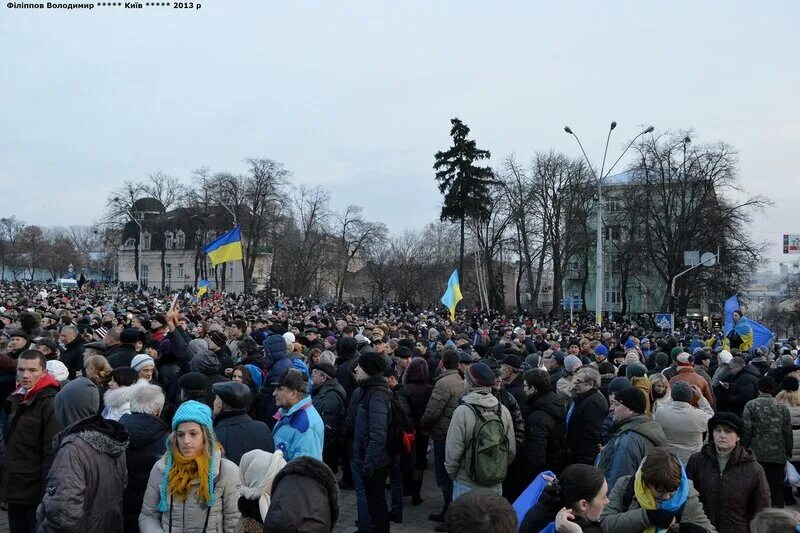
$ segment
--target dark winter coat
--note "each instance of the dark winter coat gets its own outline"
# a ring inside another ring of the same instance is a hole
[[[110,533],[123,531],[123,501],[127,478],[125,450],[128,444],[128,435],[124,427],[118,422],[104,419],[98,414],[71,425],[57,436],[54,443],[55,457],[47,478],[46,491],[37,515],[39,533],[94,532]]]
[[[608,402],[599,389],[592,389],[573,398],[573,404],[570,409],[572,413],[567,422],[567,429],[566,436],[570,459],[569,464],[577,463],[593,465],[598,452],[602,434],[602,425],[609,408]]]
[[[541,500],[546,500],[546,492],[537,504],[530,508],[525,515],[519,528],[519,533],[539,533],[555,520],[556,515],[562,506],[558,503],[551,503]],[[579,526],[583,533],[601,533],[602,530],[599,522],[590,522],[582,517],[576,516],[573,522]]]
[[[37,505],[40,501],[45,487],[45,483],[53,458],[53,439],[59,430],[55,417],[53,404],[58,388],[57,382],[48,375],[42,377],[43,382],[40,388],[23,401],[21,396],[13,394],[7,400],[10,404],[10,413],[6,425],[7,429],[5,463],[3,470],[3,487],[6,502],[19,505]]]
[[[504,385],[503,388],[508,392],[513,395],[518,405],[523,411],[523,417],[527,416],[526,397],[524,389],[524,376],[521,372],[516,378],[509,383]]]
[[[119,344],[110,349],[106,354],[107,359],[109,364],[113,369],[131,366],[132,359],[137,355],[133,345],[126,344]]]
[[[284,373],[293,366],[289,357],[285,339],[280,335],[270,335],[263,341],[264,354],[263,363],[268,373],[263,385],[260,397],[260,401],[259,412],[261,417],[260,420],[265,423],[271,428],[275,427],[276,421],[274,417],[278,407],[273,396],[273,392],[277,387],[277,383]]]
[[[141,510],[142,502],[152,467],[164,453],[166,449],[166,438],[170,431],[169,426],[161,419],[145,413],[131,413],[122,416],[119,421],[128,432],[129,440],[126,456],[128,478],[123,507],[125,527],[125,532],[138,532],[138,518]]]
[[[346,399],[348,406],[351,399],[353,392],[358,388],[358,384],[353,374],[354,369],[357,364],[357,353],[355,350],[356,343],[353,338],[345,337],[337,341],[337,350],[338,357],[336,361],[337,371],[336,376],[339,383],[346,392]]]
[[[563,366],[559,366],[549,373],[550,382],[552,391],[557,391],[557,384],[560,379],[564,376],[565,370]]]
[[[686,466],[687,477],[692,480],[699,494],[704,511],[713,525],[719,532],[744,533],[749,532],[749,522],[757,512],[770,506],[770,491],[763,468],[756,460],[752,452],[739,445],[734,448],[723,472],[721,473],[714,443],[705,445],[701,451],[692,455]]]
[[[275,449],[272,433],[265,423],[251,419],[245,410],[234,410],[220,413],[214,420],[214,432],[223,449],[225,457],[238,466],[243,454],[249,451],[257,449],[272,453]]]
[[[667,445],[666,437],[660,425],[647,415],[639,414],[614,424],[615,431],[608,443],[601,452],[597,467],[603,471],[609,486],[613,487],[617,480],[624,476],[635,474],[643,458],[654,448]]]
[[[84,344],[79,335],[70,343],[65,346],[65,351],[60,354],[59,358],[67,367],[69,371],[69,379],[74,379],[76,370],[83,370],[83,364]]]
[[[717,398],[717,410],[733,412],[741,418],[745,406],[748,402],[758,396],[757,384],[761,376],[759,370],[751,366],[745,366],[730,382],[728,389],[718,385],[715,391]]]
[[[344,422],[346,415],[346,392],[335,378],[327,381],[318,387],[316,385],[312,391],[312,403],[322,419],[325,428],[324,447],[336,446],[343,434],[344,430]]]
[[[363,464],[363,469],[366,478],[374,470],[386,466],[392,461],[386,448],[390,408],[390,392],[386,379],[381,375],[375,375],[368,378],[361,383],[361,391],[360,400],[355,407],[356,411],[354,425],[353,452],[353,459],[355,463]]]
[[[329,468],[322,462],[307,456],[301,456],[290,462],[276,475],[272,485],[270,506],[264,521],[264,533],[327,533],[333,530],[339,515],[338,486],[335,477]]]
[[[502,389],[498,390],[493,389],[492,393],[500,402],[504,406],[508,409],[511,416],[515,433],[515,439],[518,453],[515,460],[522,461],[522,449],[525,439],[525,418],[523,409],[512,394],[506,390]]]
[[[417,432],[422,431],[421,425],[421,421],[433,391],[433,386],[430,382],[429,378],[427,361],[422,358],[416,358],[411,361],[403,377],[404,386],[400,389],[399,394],[404,397],[410,408],[411,419]]]
[[[527,398],[528,415],[525,427],[525,456],[527,461],[526,468],[530,473],[537,474],[549,469],[558,475],[566,465],[567,456],[566,451],[565,421],[568,408],[566,398],[550,391],[542,395],[532,395]]]

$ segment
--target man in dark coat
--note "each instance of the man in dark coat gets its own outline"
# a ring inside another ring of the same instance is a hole
[[[340,444],[344,430],[344,422],[346,414],[346,393],[336,378],[336,369],[331,363],[319,363],[313,367],[311,375],[313,383],[312,396],[312,403],[322,419],[325,427],[325,434],[323,452],[323,462],[336,474],[338,470],[338,463],[341,452]]]
[[[261,414],[261,421],[267,424],[271,429],[276,425],[275,413],[279,410],[273,394],[278,385],[277,385],[286,371],[292,368],[292,362],[288,355],[288,350],[286,340],[282,335],[270,335],[263,341],[264,354],[263,363],[268,372],[265,383],[262,388],[260,412]]]
[[[336,378],[339,383],[345,391],[346,395],[346,405],[349,406],[351,401],[352,396],[358,385],[353,375],[354,369],[357,364],[357,343],[354,337],[344,335],[337,341]],[[343,471],[340,483],[340,488],[345,489],[353,489],[353,483],[351,463],[352,453],[352,435],[345,434],[344,438],[341,445],[341,462]]]
[[[21,353],[17,361],[17,372],[19,388],[9,396],[10,412],[7,423],[6,452],[2,486],[5,492],[5,500],[8,504],[8,520],[11,533],[34,533],[36,529],[36,510],[46,487],[45,483],[53,458],[53,439],[59,429],[54,413],[53,402],[59,388],[58,382],[46,372],[46,358],[40,351],[28,350]]]
[[[290,462],[278,472],[272,484],[270,505],[264,520],[264,533],[296,533],[306,531],[332,531],[339,517],[338,490],[335,476],[324,463],[309,456],[300,456]]]
[[[252,401],[252,394],[249,387],[241,383],[229,381],[214,384],[212,388],[216,397],[214,403],[214,429],[218,440],[222,446],[225,453],[225,457],[238,465],[243,454],[254,449],[259,449],[271,453],[275,451],[275,446],[272,434],[269,428],[265,423],[253,420],[245,411]]]
[[[123,507],[125,533],[135,533],[139,531],[138,521],[144,495],[153,465],[161,458],[166,449],[166,438],[170,431],[169,426],[160,417],[165,401],[164,394],[160,387],[153,385],[146,385],[137,389],[130,403],[131,413],[121,416],[120,421],[129,434],[129,444],[126,453],[128,480]]]
[[[67,367],[69,371],[69,379],[75,379],[75,371],[83,371],[84,343],[75,326],[69,325],[61,328],[60,336],[65,346],[65,351],[61,354],[59,358]]]
[[[526,381],[529,386],[530,393],[527,398],[528,414],[524,432],[525,442],[523,450],[523,455],[525,462],[523,469],[528,473],[528,481],[540,473],[549,470],[558,475],[565,466],[567,457],[566,450],[565,423],[568,400],[552,391],[547,373],[542,370],[533,370],[526,375]]]
[[[107,335],[106,342],[109,347],[106,356],[110,365],[114,369],[124,367],[130,367],[133,358],[137,355],[134,346],[139,337],[139,330],[132,328],[127,328],[118,334],[119,343],[112,346],[115,341],[116,330],[110,330]]]
[[[567,429],[566,434],[570,460],[570,464],[579,463],[593,465],[598,452],[602,434],[602,424],[608,412],[608,403],[599,389],[601,382],[600,374],[596,369],[589,367],[581,367],[573,379],[572,388],[573,394],[572,398],[573,403],[568,412],[566,421]]]
[[[718,411],[725,411],[732,412],[741,418],[745,406],[750,400],[755,399],[758,395],[758,382],[761,376],[760,372],[754,367],[746,365],[744,360],[740,357],[734,357],[729,364],[729,371],[734,376],[732,380],[719,383],[715,390],[718,400],[717,407]]]
[[[503,381],[505,390],[512,394],[517,402],[518,406],[523,409],[523,417],[525,414],[525,402],[526,396],[524,390],[524,376],[522,370],[523,361],[520,356],[512,354],[504,357],[501,366],[501,374]]]
[[[513,462],[508,468],[506,477],[503,483],[503,496],[513,503],[533,478],[524,468],[524,449],[525,421],[522,408],[517,402],[516,397],[503,385],[502,372],[499,364],[494,359],[488,358],[484,362],[493,372],[496,378],[492,393],[502,405],[506,407],[511,415],[514,429],[516,452]],[[506,356],[510,358],[519,356]],[[521,373],[519,377],[523,377]]]
[[[67,384],[55,397],[55,414],[59,427],[65,428],[54,439],[55,457],[47,478],[46,491],[38,512],[38,533],[75,532],[97,531],[110,533],[123,531],[123,496],[127,481],[126,457],[125,452],[128,442],[128,434],[119,422],[105,419],[97,413],[99,405],[99,392],[87,378],[80,378]]]

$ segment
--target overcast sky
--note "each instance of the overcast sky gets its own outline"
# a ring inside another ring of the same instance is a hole
[[[739,149],[741,184],[749,191],[773,197],[776,206],[754,220],[753,237],[771,242],[770,256],[781,259],[780,234],[800,232],[800,186],[795,158],[800,147],[800,36],[800,1],[554,2],[441,2],[203,0],[201,9],[95,7],[92,11],[20,10],[0,6],[0,97],[0,182],[4,204],[2,212],[39,225],[89,224],[101,214],[108,191],[157,170],[186,179],[199,166],[242,173],[244,157],[263,156],[283,162],[297,183],[330,187],[337,209],[351,203],[364,206],[367,218],[386,222],[393,231],[420,226],[437,217],[441,199],[432,176],[433,153],[448,146],[449,119],[456,115],[468,124],[480,147],[491,150],[495,161],[512,152],[522,159],[551,148],[578,156],[577,144],[562,129],[568,123],[581,137],[593,161],[599,161],[609,121],[620,123],[611,142],[615,155],[645,123],[662,130],[694,128],[697,142],[724,140]]]

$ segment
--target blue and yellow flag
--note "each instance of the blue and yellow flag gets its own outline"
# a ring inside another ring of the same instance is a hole
[[[234,228],[205,246],[203,250],[211,261],[213,266],[230,261],[242,260],[243,256],[240,226]]]
[[[460,287],[460,284],[458,272],[456,268],[449,279],[447,289],[441,299],[442,304],[449,308],[451,321],[455,321],[455,312],[458,302],[462,300],[463,298]]]
[[[200,279],[198,282],[198,289],[196,295],[198,299],[208,292],[208,290],[211,284],[208,280]]]

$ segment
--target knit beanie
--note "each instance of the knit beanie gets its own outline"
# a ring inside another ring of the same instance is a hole
[[[474,363],[468,367],[466,374],[468,384],[473,388],[484,387],[492,387],[495,383],[495,376],[493,371],[484,363]]]
[[[670,353],[670,358],[672,361],[676,361],[677,357],[684,350],[680,347],[673,347]]]
[[[616,375],[617,371],[616,367],[608,361],[604,361],[598,365],[598,370],[601,375],[605,375],[610,374]]]
[[[598,356],[607,357],[608,353],[608,349],[605,345],[601,344],[594,349],[596,356]]]
[[[678,366],[692,366],[692,361],[691,356],[688,352],[682,352],[676,356],[676,362]]]
[[[647,370],[645,366],[638,362],[634,362],[626,365],[626,376],[629,380],[635,377],[642,377],[646,375]]]
[[[139,354],[132,359],[131,366],[133,369],[138,371],[148,365],[155,366],[155,362],[153,358],[145,354]]]
[[[792,376],[785,376],[782,381],[781,387],[783,391],[796,392],[800,387],[800,383],[796,377]]]
[[[662,352],[658,352],[655,357],[655,361],[657,366],[665,367],[669,365],[670,362],[669,357],[666,353]]]
[[[633,387],[623,389],[623,390],[615,394],[615,400],[636,413],[640,414],[644,414],[646,410],[646,400],[643,392],[637,388]]]
[[[209,335],[210,340],[219,347],[224,347],[227,342],[227,336],[223,332],[217,331],[212,331]]]
[[[573,374],[582,364],[580,358],[575,355],[569,354],[564,359],[564,367],[568,374]]]
[[[383,373],[388,365],[386,359],[379,353],[372,351],[371,352],[367,352],[360,356],[358,360],[358,365],[364,370],[367,375],[372,376]]]
[[[728,351],[727,350],[723,350],[719,352],[718,358],[720,363],[723,364],[728,364],[730,363],[732,358],[733,358],[732,354]]]
[[[181,423],[194,422],[204,428],[207,437],[211,440],[210,445],[212,452],[209,467],[208,482],[210,498],[209,508],[213,508],[215,502],[214,479],[214,473],[216,466],[217,458],[215,453],[217,446],[216,438],[213,427],[211,407],[197,401],[190,400],[180,404],[173,417],[172,428],[173,434]],[[173,465],[173,452],[172,447],[168,447],[165,454],[165,464],[160,489],[160,499],[157,509],[161,512],[167,512],[169,507],[167,490],[169,475]]]
[[[672,387],[671,394],[671,398],[675,401],[683,402],[687,403],[691,403],[692,399],[694,395],[690,385],[686,382],[682,381],[677,381]]]
[[[634,387],[631,383],[627,378],[623,377],[617,377],[612,379],[608,387],[608,395],[617,394],[623,390],[628,389]]]
[[[774,393],[776,389],[776,384],[773,378],[769,376],[762,376],[759,380],[757,385],[759,392],[770,394]]]
[[[639,354],[635,351],[628,351],[625,356],[625,365],[629,365],[633,363],[639,363],[640,361]]]
[[[630,338],[625,342],[624,347],[627,349],[631,349],[635,347],[635,343],[634,339]]]

